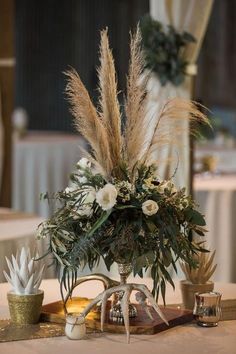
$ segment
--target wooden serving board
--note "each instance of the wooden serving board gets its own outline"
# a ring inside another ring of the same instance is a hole
[[[168,327],[151,307],[150,310],[153,316],[154,320],[150,320],[146,313],[139,304],[135,304],[138,314],[136,318],[130,320],[130,334],[155,334],[184,323],[191,322],[193,319],[192,311],[175,308],[161,307],[162,311],[170,324]],[[58,301],[43,306],[41,317],[41,320],[51,322],[61,323],[65,322],[65,318],[62,301]],[[112,302],[108,302],[107,305],[106,318],[104,326],[104,331],[115,333],[125,333],[124,325],[113,322],[109,320],[109,310]],[[68,312],[80,312],[91,300],[84,298],[72,298],[68,303],[67,308]],[[97,308],[86,317],[86,325],[89,329],[98,330],[100,329],[100,315],[99,308]]]

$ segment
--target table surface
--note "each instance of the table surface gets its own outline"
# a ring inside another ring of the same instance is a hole
[[[204,156],[211,156],[215,158],[216,160],[216,167],[219,172],[232,173],[236,173],[236,147],[232,147],[230,148],[213,145],[209,146],[196,146],[195,153],[195,167],[197,168],[201,160]]]
[[[79,341],[68,340],[66,337],[62,337],[3,343],[0,344],[0,353],[21,354],[19,353],[30,354],[35,353],[40,354],[44,354],[48,353],[52,354],[69,353],[79,352],[85,354],[103,354],[107,353],[120,354],[130,353],[165,354],[181,353],[182,354],[197,353],[232,354],[236,353],[236,321],[225,321],[219,323],[219,326],[214,328],[202,328],[193,323],[179,326],[155,335],[132,335],[130,345],[126,344],[126,336],[119,334],[101,333],[89,334],[86,339]],[[44,280],[41,287],[45,292],[44,304],[53,301],[60,299],[59,290],[59,286],[57,280]],[[89,282],[80,287],[79,294],[81,296],[94,297],[102,288],[102,284],[95,282]],[[9,284],[0,284],[0,318],[7,318],[8,312],[6,294],[9,289]],[[222,284],[218,283],[215,287],[217,291],[222,291],[224,297],[232,296],[236,294],[236,284]],[[167,303],[175,303],[180,301],[180,292],[178,286],[175,293],[168,288],[167,295]],[[151,282],[150,277],[143,280],[139,279],[135,282],[144,282],[150,286]]]
[[[208,231],[205,236],[208,248],[212,250],[216,250],[216,254],[214,260],[217,265],[216,271],[213,278],[218,281],[229,282],[236,282],[236,269],[235,265],[236,249],[236,240],[235,235],[236,225],[236,221],[235,217],[236,213],[236,174],[216,175],[202,174],[204,175],[196,175],[194,179],[194,185],[195,199],[199,207],[200,212],[206,215],[206,227]]]
[[[194,178],[193,185],[194,189],[196,192],[200,191],[204,191],[208,192],[213,191],[236,191],[236,174],[221,175],[217,175],[204,174],[200,175],[195,175]]]
[[[8,221],[0,221],[0,242],[3,241],[12,240],[16,240],[23,237],[34,237],[36,233],[37,228],[38,224],[44,220],[41,218],[36,217],[36,218],[21,220],[15,220],[10,222]]]
[[[57,132],[51,131],[29,131],[25,136],[21,138],[14,141],[14,145],[20,146],[28,144],[30,144],[30,146],[37,144],[41,144],[48,143],[52,144],[57,143],[64,143],[68,141],[74,142],[78,143],[79,138],[80,139],[78,135],[74,134]]]
[[[44,219],[40,217],[30,214],[14,211],[10,209],[4,208],[0,208],[0,282],[5,280],[3,273],[3,271],[8,269],[5,257],[10,259],[12,254],[15,255],[18,250],[25,246],[30,248],[33,256],[37,250],[40,255],[46,254],[48,247],[48,243],[47,239],[41,240],[36,241],[36,231],[38,226]],[[46,277],[55,277],[55,271],[53,267],[46,269],[44,276]],[[43,261],[51,263],[51,259],[48,258]]]

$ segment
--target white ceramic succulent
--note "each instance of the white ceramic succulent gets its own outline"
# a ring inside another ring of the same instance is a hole
[[[22,295],[35,294],[37,293],[42,280],[44,269],[44,265],[37,261],[37,262],[31,257],[31,253],[29,248],[23,247],[19,253],[18,251],[15,257],[12,254],[12,263],[6,256],[6,260],[9,270],[9,276],[4,270],[3,272],[6,279],[13,287],[12,291],[16,294]]]

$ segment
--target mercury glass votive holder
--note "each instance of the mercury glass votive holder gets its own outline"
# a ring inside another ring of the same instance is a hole
[[[219,321],[221,317],[221,308],[220,304],[221,300],[221,294],[217,292],[206,292],[202,293],[196,293],[195,296],[195,303],[193,313],[198,325],[204,327],[213,327],[217,326]]]

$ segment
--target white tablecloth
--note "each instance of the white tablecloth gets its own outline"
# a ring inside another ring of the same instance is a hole
[[[37,249],[41,256],[47,251],[47,241],[43,240],[37,241],[35,238],[36,231],[38,224],[44,220],[40,217],[26,216],[19,216],[14,219],[13,217],[10,218],[11,211],[7,209],[0,208],[0,282],[6,281],[3,274],[3,270],[8,270],[5,258],[6,257],[10,258],[12,254],[15,255],[17,250],[22,248],[24,246],[29,246],[33,253]],[[50,267],[45,270],[44,277],[55,277],[55,271],[53,267]],[[42,262],[50,263],[50,259],[46,259]]]
[[[195,197],[200,206],[200,211],[206,215],[207,228],[209,231],[206,236],[207,241],[209,246],[212,250],[216,249],[216,255],[215,260],[218,265],[214,277],[214,279],[218,281],[229,282],[236,282],[236,175],[226,175],[213,177],[207,176],[201,176],[195,177],[194,182]]]
[[[68,185],[69,175],[73,170],[76,163],[81,157],[79,146],[85,147],[85,143],[82,139],[75,135],[44,132],[29,132],[27,136],[20,140],[16,140],[13,145],[13,167],[12,165],[13,177],[12,206],[14,209],[36,214],[45,217],[50,215],[52,208],[46,201],[39,201],[40,193],[50,192],[50,194],[64,189]]]
[[[86,354],[124,354],[128,353],[143,354],[145,353],[150,354],[190,354],[213,354],[232,354],[236,353],[236,321],[225,321],[219,323],[219,326],[214,328],[202,328],[193,323],[179,326],[155,335],[131,335],[131,343],[126,345],[126,336],[121,334],[117,335],[109,333],[100,333],[88,335],[87,339],[76,341],[69,340],[65,337],[59,337],[44,339],[39,339],[26,341],[10,342],[0,344],[0,353],[19,354],[49,354],[79,353]],[[59,287],[56,280],[44,280],[41,287],[45,292],[44,303],[56,301],[60,298]],[[94,297],[102,288],[101,283],[84,283],[79,289],[79,296]],[[6,295],[9,288],[8,284],[0,284],[0,317],[5,318],[9,317]],[[216,284],[216,288],[223,293],[226,298],[232,297],[236,292],[236,284]],[[167,300],[168,304],[181,302],[179,288],[175,293],[168,288],[167,295]],[[149,287],[152,280],[148,279],[143,280],[137,278],[137,282],[145,282]]]

